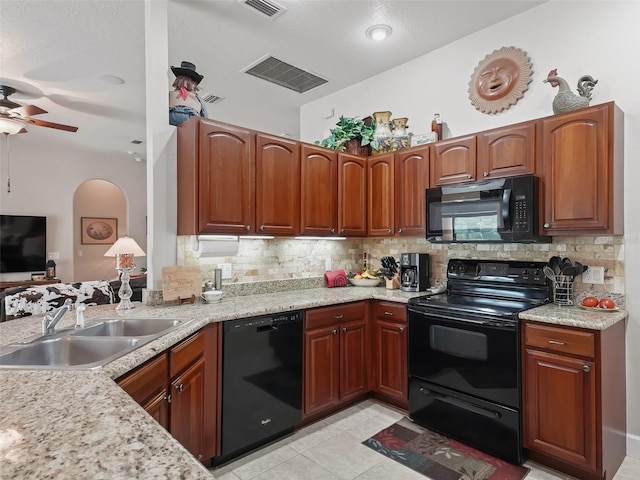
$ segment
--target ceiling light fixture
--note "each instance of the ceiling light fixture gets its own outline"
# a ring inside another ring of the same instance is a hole
[[[17,119],[11,118],[0,118],[0,133],[3,133],[9,135],[26,132],[25,126],[24,122]]]
[[[392,33],[392,29],[388,25],[380,24],[369,27],[366,31],[366,35],[374,40],[379,41],[383,40]]]

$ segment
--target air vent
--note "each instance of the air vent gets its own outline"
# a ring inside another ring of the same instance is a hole
[[[201,100],[207,103],[213,104],[221,102],[224,98],[225,97],[220,97],[209,93],[205,93],[201,95],[199,95],[201,99]]]
[[[248,7],[250,7],[256,11],[272,19],[280,15],[286,11],[286,8],[272,1],[262,0],[237,0],[241,3]]]
[[[243,71],[248,74],[295,91],[299,93],[304,93],[327,82],[328,80],[289,64],[278,59],[272,56],[268,56]]]

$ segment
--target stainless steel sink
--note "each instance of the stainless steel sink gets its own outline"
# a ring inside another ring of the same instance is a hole
[[[80,329],[68,329],[30,339],[26,342],[0,347],[0,368],[21,369],[63,369],[88,370],[98,368],[173,330],[194,320],[192,319],[168,318],[104,318],[94,325]]]
[[[16,345],[2,348],[5,352],[0,354],[0,366],[7,368],[18,368],[85,369],[97,368],[133,350],[139,346],[141,339],[120,337],[100,338],[63,336],[55,338],[47,338],[24,345]]]
[[[160,335],[189,321],[184,319],[158,318],[115,318],[113,319],[106,319],[100,323],[86,328],[71,332],[71,336],[130,337],[144,337],[152,335]]]

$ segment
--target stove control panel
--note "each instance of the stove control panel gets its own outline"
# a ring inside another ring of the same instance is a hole
[[[448,264],[447,273],[447,279],[458,280],[481,281],[493,281],[503,283],[545,285],[547,280],[543,272],[544,262],[500,261],[488,261],[461,259],[457,260],[451,259]]]

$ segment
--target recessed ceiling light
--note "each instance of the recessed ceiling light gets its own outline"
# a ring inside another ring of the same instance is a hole
[[[366,32],[367,36],[377,41],[381,41],[391,34],[392,30],[388,25],[380,24],[368,28]]]
[[[117,76],[108,74],[98,75],[98,79],[105,83],[115,85],[120,85],[125,83],[124,79],[121,78]]]

